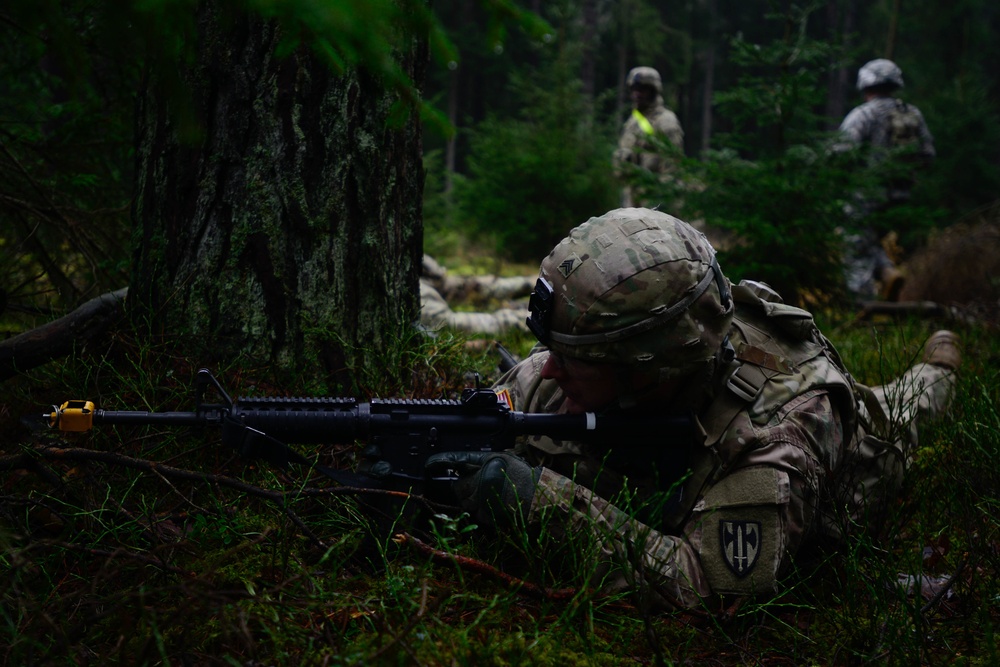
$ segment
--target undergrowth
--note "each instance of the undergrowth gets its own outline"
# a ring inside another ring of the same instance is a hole
[[[116,340],[102,358],[82,354],[6,381],[0,428],[4,487],[0,509],[0,659],[4,664],[463,665],[799,664],[996,664],[1000,659],[996,635],[1000,594],[1000,411],[999,342],[986,327],[950,323],[962,336],[966,357],[950,415],[924,427],[903,494],[871,535],[853,538],[843,549],[823,551],[787,579],[781,593],[738,603],[727,609],[653,614],[633,595],[601,596],[587,586],[596,562],[585,539],[551,543],[522,532],[502,541],[472,528],[467,517],[441,514],[412,497],[406,501],[338,486],[309,468],[276,469],[239,458],[222,446],[216,429],[117,426],[61,435],[25,424],[68,398],[93,398],[103,409],[193,410],[191,383],[199,364],[168,346]],[[452,398],[478,374],[485,385],[499,376],[493,351],[459,336],[443,335],[407,342],[359,376],[359,390],[371,395]],[[831,321],[825,328],[860,382],[884,383],[918,360],[931,323]],[[236,362],[213,370],[231,395],[302,394],[273,373]],[[298,450],[333,468],[354,468],[361,447],[343,443]],[[517,333],[503,342],[521,357],[531,348],[528,337]],[[912,583],[922,579],[939,595],[914,593]],[[391,373],[379,375],[378,363],[392,364]]]

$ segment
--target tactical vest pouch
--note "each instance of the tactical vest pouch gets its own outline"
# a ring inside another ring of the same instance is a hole
[[[788,473],[769,467],[754,467],[736,471],[708,489],[694,509],[695,516],[699,518],[701,564],[707,580],[713,591],[724,593],[750,594],[775,590],[780,561],[786,549],[783,505],[789,504],[791,491]]]
[[[920,118],[914,108],[897,98],[893,107],[888,114],[889,132],[889,140],[893,148],[903,148],[913,146],[919,141],[921,125]]]
[[[780,296],[764,284],[744,280],[738,285],[733,287],[732,292],[734,301],[761,309],[768,321],[776,325],[791,338],[798,341],[808,341],[813,339],[813,333],[816,329],[812,314],[805,310],[781,302]]]
[[[741,305],[733,325],[739,332],[739,341],[734,341],[735,357],[730,365],[732,369],[725,378],[725,392],[716,398],[709,410],[700,419],[706,433],[706,442],[713,445],[722,436],[735,416],[755,402],[768,382],[775,376],[793,374],[798,367],[823,354],[825,350],[811,314],[807,311],[781,303],[778,295],[765,285],[751,281],[742,281],[731,290],[734,301]],[[783,335],[776,338],[772,331]]]

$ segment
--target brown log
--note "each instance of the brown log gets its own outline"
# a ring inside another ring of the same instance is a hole
[[[103,335],[122,314],[124,300],[129,288],[123,288],[114,292],[106,293],[87,302],[63,317],[4,341],[0,342],[0,382],[19,373],[41,365],[53,359],[63,356]]]
[[[860,317],[864,319],[877,314],[897,316],[945,317],[949,315],[949,310],[944,306],[935,302],[927,301],[907,301],[903,302],[869,301],[862,305]]]

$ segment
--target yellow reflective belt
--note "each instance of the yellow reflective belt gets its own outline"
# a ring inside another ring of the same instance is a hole
[[[632,116],[647,135],[652,136],[655,134],[654,128],[647,118],[637,109],[633,109]]]

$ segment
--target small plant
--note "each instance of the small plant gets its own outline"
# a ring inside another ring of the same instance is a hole
[[[614,208],[618,196],[610,169],[611,139],[597,129],[579,94],[571,63],[564,58],[544,71],[515,79],[512,94],[523,101],[523,118],[509,119],[490,118],[478,125],[471,135],[468,177],[455,181],[455,213],[461,225],[496,241],[497,252],[516,261],[536,261],[572,228],[594,215]]]
[[[16,420],[39,409],[40,397],[97,395],[102,406],[175,409],[190,400],[188,371],[199,364],[164,347],[126,344],[101,363],[79,355],[10,381],[10,399],[1,413],[5,490],[0,509],[0,561],[7,575],[0,584],[0,651],[8,664],[30,664],[39,655],[70,663],[83,653],[100,662],[332,664],[633,664],[681,662],[835,664],[873,661],[937,663],[952,660],[957,653],[984,664],[996,661],[996,613],[1000,576],[1000,499],[1000,379],[992,362],[1000,353],[994,331],[969,324],[960,330],[966,358],[950,415],[922,427],[902,491],[873,532],[858,530],[847,544],[798,563],[778,594],[745,601],[726,615],[703,609],[658,614],[643,601],[656,587],[601,593],[601,587],[635,569],[637,552],[608,555],[600,531],[583,524],[567,532],[559,516],[548,516],[539,529],[490,537],[458,513],[432,511],[424,523],[413,521],[416,499],[387,503],[384,522],[373,508],[377,496],[360,495],[307,472],[274,470],[239,460],[221,448],[215,435],[119,427],[63,437],[21,430]],[[841,315],[842,325],[825,328],[858,380],[877,386],[920,359],[920,346],[937,323],[913,321],[862,324]],[[466,382],[465,371],[480,360],[457,338],[449,342],[431,339],[388,359],[407,367],[385,373],[430,398]],[[614,498],[615,506],[652,526],[669,493],[640,502],[639,496]],[[253,366],[226,368],[237,387],[267,390],[273,381]],[[310,454],[348,466],[360,452],[321,447]],[[433,553],[392,537],[405,533],[418,537]],[[521,333],[502,339],[511,350],[519,348]],[[637,534],[636,550],[652,535]],[[143,468],[122,465],[145,460]]]

